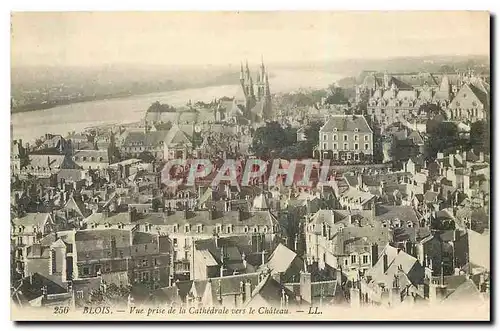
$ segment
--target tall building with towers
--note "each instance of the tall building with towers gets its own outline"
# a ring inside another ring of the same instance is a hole
[[[255,82],[252,76],[247,60],[244,66],[241,62],[240,69],[240,87],[232,100],[219,101],[218,105],[215,110],[215,121],[222,121],[233,122],[243,124],[257,123],[273,119],[272,104],[268,73],[265,65],[263,59],[261,59],[261,64],[257,73]]]

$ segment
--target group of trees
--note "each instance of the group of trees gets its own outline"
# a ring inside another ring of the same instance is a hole
[[[484,152],[489,153],[490,149],[490,137],[489,126],[487,122],[483,120],[471,124],[471,129],[468,137],[461,133],[456,125],[450,122],[442,122],[437,125],[430,128],[426,142],[425,148],[426,152],[426,159],[434,159],[438,152],[449,153],[458,150],[468,150],[472,149],[476,152]]]
[[[147,110],[147,112],[175,112],[176,110],[176,108],[167,104],[162,104],[158,101],[155,101]]]
[[[319,137],[319,130],[323,123],[317,121],[311,123],[305,127],[305,141],[297,141],[297,129],[290,127],[283,128],[278,122],[272,122],[268,123],[264,126],[257,129],[254,134],[251,149],[257,157],[265,159],[273,158],[294,159],[311,158],[314,147],[318,145]]]
[[[327,91],[323,90],[315,90],[308,92],[302,91],[294,93],[288,93],[283,95],[283,103],[290,106],[295,107],[309,107],[321,102],[323,98],[327,96]]]

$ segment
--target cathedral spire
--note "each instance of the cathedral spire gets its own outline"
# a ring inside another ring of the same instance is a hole
[[[250,72],[248,64],[248,60],[246,60],[246,70],[247,78],[249,78],[250,74]]]
[[[270,92],[269,81],[267,71],[265,74],[265,94],[266,96],[270,96]]]
[[[243,81],[244,79],[243,63],[241,61],[240,63],[240,81]]]

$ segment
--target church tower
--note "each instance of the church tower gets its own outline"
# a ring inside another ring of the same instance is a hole
[[[266,86],[266,82],[265,80],[267,75],[263,59],[263,57],[261,57],[261,65],[259,69],[257,82],[256,85],[257,95],[257,99],[258,101],[262,100],[265,96]]]

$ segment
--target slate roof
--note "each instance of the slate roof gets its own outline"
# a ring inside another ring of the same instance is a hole
[[[336,128],[338,132],[354,132],[357,127],[360,133],[373,133],[365,118],[363,116],[343,115],[334,115],[329,118],[325,124],[321,127],[320,132],[334,132],[334,128]]]
[[[154,131],[146,133],[141,131],[129,131],[127,134],[123,143],[123,146],[137,146],[156,147],[160,145],[161,143],[166,141],[167,134],[171,131]]]
[[[27,213],[26,215],[20,218],[16,218],[12,220],[13,224],[16,226],[22,225],[25,226],[36,226],[41,227],[46,220],[50,217],[50,213]]]

